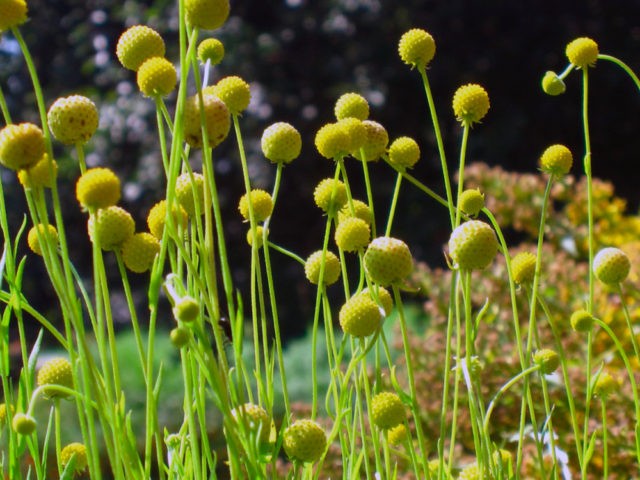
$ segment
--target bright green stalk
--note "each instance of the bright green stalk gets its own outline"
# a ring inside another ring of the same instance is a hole
[[[458,180],[456,203],[456,211],[454,228],[460,225],[461,217],[460,200],[464,186],[464,172],[466,157],[466,155],[470,126],[466,121],[463,125],[463,134],[461,144],[459,163]]]
[[[368,163],[365,159],[364,151],[361,149],[362,166],[368,205],[371,211],[372,216],[371,229],[372,234],[372,238],[376,238],[376,224],[373,195],[371,184],[368,167]]]
[[[598,59],[602,60],[609,61],[617,65],[625,71],[633,81],[637,88],[640,90],[640,80],[630,67],[625,63],[617,58],[609,55],[599,54]]]
[[[603,454],[603,479],[607,480],[608,476],[608,436],[607,417],[606,400],[603,396],[601,399],[601,408],[602,432]]]
[[[396,180],[394,191],[388,217],[387,224],[385,232],[385,236],[390,236],[393,221],[396,209],[399,196],[399,192],[401,187],[402,179],[402,174],[398,173]]]

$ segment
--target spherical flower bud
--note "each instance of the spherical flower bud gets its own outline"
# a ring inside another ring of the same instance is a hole
[[[188,343],[190,339],[190,335],[188,329],[183,327],[177,327],[172,329],[170,333],[170,340],[173,346],[178,349],[184,347]]]
[[[86,469],[88,464],[86,448],[83,444],[76,442],[64,446],[60,454],[60,459],[63,469],[67,467],[73,458],[75,463],[74,472],[78,474],[82,472]]]
[[[573,329],[578,332],[585,333],[589,332],[592,328],[594,321],[594,316],[587,311],[583,309],[579,309],[572,313],[570,319],[570,323]]]
[[[80,204],[87,209],[95,209],[104,208],[115,205],[119,201],[121,193],[120,188],[120,181],[113,171],[107,168],[93,168],[85,171],[78,180],[76,186],[76,196]]]
[[[566,48],[566,56],[572,64],[579,68],[585,68],[594,66],[599,54],[598,44],[590,38],[582,37],[574,40],[569,43]]]
[[[193,217],[197,214],[204,215],[204,176],[196,172],[186,172],[177,177],[175,189],[176,198],[181,207],[186,211],[189,216]],[[196,200],[198,207],[196,209]]]
[[[13,418],[12,423],[12,427],[15,432],[21,435],[29,435],[34,432],[37,426],[36,420],[32,416],[22,413],[17,413]]]
[[[25,0],[4,0],[0,2],[0,33],[9,30],[22,24],[27,20],[27,5]]]
[[[434,39],[429,33],[424,30],[415,28],[405,32],[400,39],[398,49],[400,57],[403,62],[414,67],[425,68],[434,57],[436,48]]]
[[[97,130],[99,121],[98,111],[96,106],[93,101],[84,96],[78,95],[71,95],[73,96],[58,98],[51,106],[47,114],[47,121],[50,129],[54,137],[61,142],[68,145],[83,144],[87,142]]]
[[[320,425],[311,420],[303,419],[295,422],[286,429],[283,436],[283,446],[288,457],[294,461],[301,462],[314,462],[320,459],[326,448],[327,444],[327,439],[326,434]]]
[[[264,228],[261,226],[257,226],[255,232],[256,244],[256,248],[260,249],[263,245],[264,238],[263,237]],[[251,246],[253,246],[253,237],[252,232],[250,228],[247,232],[246,237],[247,243]],[[268,230],[267,233],[268,236]]]
[[[398,395],[392,392],[382,392],[375,395],[371,402],[371,407],[370,418],[373,424],[382,430],[386,430],[394,427],[404,422],[406,415],[405,407]]]
[[[271,418],[265,409],[261,406],[250,403],[246,403],[235,410],[234,408],[231,413],[234,419],[248,429],[249,433],[257,436],[259,442],[263,444],[268,443],[270,438],[272,422]]]
[[[211,65],[216,65],[220,63],[224,57],[225,51],[223,43],[219,40],[215,38],[207,38],[209,39],[202,40],[198,46],[197,53],[198,58],[203,64],[209,61]]]
[[[383,287],[379,286],[373,291],[377,291],[377,296],[372,292],[370,293],[368,288],[364,288],[361,293],[364,295],[369,295],[378,305],[382,307],[383,311],[383,316],[386,317],[390,315],[393,309],[393,300],[388,290]]]
[[[26,169],[22,169],[18,171],[18,178],[20,183],[26,188],[52,188],[57,178],[58,166],[57,161],[50,159],[49,155],[45,153],[37,163]]]
[[[37,385],[40,387],[48,385],[53,385],[65,387],[72,389],[74,388],[73,380],[72,365],[66,358],[58,357],[60,358],[54,358],[44,363],[38,372],[37,377]],[[63,397],[67,396],[58,391],[46,389],[44,391],[46,396],[50,398]]]
[[[390,237],[378,237],[371,242],[367,248],[364,257],[364,264],[365,270],[372,282],[382,286],[392,285],[403,281],[413,272],[413,260],[408,246],[401,240]]]
[[[376,161],[385,153],[389,140],[388,134],[385,128],[380,124],[374,121],[368,120],[364,120],[363,124],[366,130],[366,139],[361,149],[353,154],[356,159],[363,161]]]
[[[335,124],[347,134],[349,141],[348,151],[351,155],[359,151],[364,144],[367,136],[366,128],[361,120],[352,117],[348,117],[340,120]]]
[[[159,33],[149,27],[142,25],[137,25],[129,28],[121,34],[116,47],[116,54],[119,60],[124,67],[130,70],[137,71],[142,64],[151,57],[163,57],[165,54],[165,43]]]
[[[261,140],[261,146],[264,156],[272,162],[286,164],[290,163],[300,155],[302,143],[300,134],[297,129],[288,123],[284,122],[278,122],[273,124],[264,130]]]
[[[551,96],[555,96],[563,94],[566,90],[566,86],[564,82],[555,72],[551,71],[547,71],[543,77],[542,82],[541,82],[543,91],[547,94]]]
[[[210,91],[224,102],[231,114],[238,115],[247,108],[250,102],[251,94],[249,84],[241,78],[237,76],[228,76],[220,80]]]
[[[161,241],[165,225],[167,208],[167,204],[166,200],[161,200],[151,208],[147,217],[147,223],[149,230],[157,240]],[[188,215],[185,209],[180,205],[174,205],[174,213],[173,218],[176,228],[180,226],[185,229],[188,221]]]
[[[178,300],[175,305],[173,309],[173,314],[176,320],[182,322],[187,323],[191,323],[199,317],[200,313],[200,305],[198,301],[192,297],[186,296]]]
[[[505,449],[499,449],[492,454],[492,458],[495,465],[500,467],[504,473],[509,473],[509,470],[513,468],[513,458],[512,453]]]
[[[571,151],[565,146],[558,143],[547,148],[543,153],[540,159],[540,167],[542,171],[551,175],[558,177],[566,175],[570,170],[573,163],[573,159]]]
[[[98,241],[101,249],[106,251],[115,250],[121,248],[125,241],[134,235],[135,229],[135,223],[131,215],[120,207],[113,206],[99,210],[89,218],[88,225],[88,230],[90,238],[92,242]]]
[[[520,284],[531,283],[534,279],[537,256],[529,252],[520,252],[513,257],[511,264],[513,279],[516,284]]]
[[[314,201],[318,207],[331,216],[332,216],[345,205],[347,204],[347,193],[345,184],[342,181],[331,178],[327,178],[320,181],[314,190]]]
[[[330,159],[347,155],[349,151],[351,143],[348,133],[344,130],[334,123],[329,123],[320,128],[315,137],[315,145],[319,153],[324,157]]]
[[[323,261],[324,259],[324,264],[323,281],[324,285],[330,285],[336,282],[339,278],[341,273],[340,266],[340,262],[337,256],[328,250],[323,256],[323,251],[320,250],[313,253],[306,259],[304,268],[306,277],[312,284],[317,285],[320,283],[320,277]]]
[[[258,189],[254,189],[250,192],[249,197],[245,193],[241,198],[239,204],[239,210],[244,219],[248,221],[250,219],[249,204],[248,198],[250,199],[253,214],[256,222],[261,222],[267,219],[271,214],[274,208],[272,196],[266,191]]]
[[[369,294],[360,292],[349,299],[341,308],[339,312],[339,321],[342,328],[345,333],[357,338],[362,338],[373,334],[380,326],[383,316],[379,307]]]
[[[397,446],[403,445],[407,438],[408,438],[409,434],[405,425],[401,423],[387,430],[387,440],[390,445]]]
[[[607,372],[601,372],[594,384],[593,389],[594,394],[601,398],[602,400],[606,400],[610,395],[617,392],[620,388],[620,383],[619,379],[616,379],[611,375]]]
[[[484,194],[481,193],[479,189],[468,189],[463,191],[460,197],[459,202],[459,207],[462,212],[468,215],[473,217],[477,216],[485,205],[484,198]]]
[[[485,89],[481,86],[477,84],[468,84],[461,87],[455,92],[453,100],[453,108],[456,119],[465,125],[471,125],[481,120],[487,113],[490,107],[489,96]]]
[[[498,242],[494,230],[487,224],[481,221],[476,220],[472,220],[462,224],[453,231],[448,243],[449,253],[455,265],[461,270],[481,270],[487,267],[494,259],[498,249]]]
[[[211,93],[205,93],[203,90],[202,95],[206,130],[209,147],[213,148],[219,145],[228,135],[231,124],[229,110],[223,101]],[[192,147],[201,148],[203,144],[203,139],[200,112],[200,103],[198,94],[187,98],[184,109],[184,131],[185,141]]]
[[[126,267],[131,271],[135,273],[143,273],[150,270],[156,257],[160,251],[160,244],[157,238],[150,233],[144,232],[134,234],[122,244],[122,258]]]
[[[630,269],[630,261],[627,255],[620,249],[612,247],[602,249],[598,252],[593,261],[593,269],[596,276],[604,285],[616,285],[622,283],[628,276]]]
[[[420,157],[420,150],[416,141],[409,137],[399,137],[389,146],[389,161],[395,166],[401,168],[411,168],[416,164]]]
[[[338,223],[335,233],[335,242],[340,249],[346,252],[355,252],[365,247],[369,244],[370,236],[370,229],[368,224],[362,219],[355,217],[349,217]]]
[[[557,369],[560,364],[560,357],[558,353],[553,350],[549,349],[541,349],[534,352],[533,359],[534,363],[540,366],[540,371],[545,374],[551,374]]]
[[[6,167],[13,170],[17,170],[31,167],[41,160],[45,152],[45,144],[44,135],[41,129],[32,123],[23,123],[19,124],[9,124],[0,130],[0,163]]]
[[[230,9],[229,0],[186,0],[185,3],[186,18],[188,23],[193,27],[205,30],[213,30],[222,26],[229,16]]]
[[[477,462],[468,465],[462,469],[458,477],[458,480],[482,480],[480,475],[480,471]]]
[[[32,227],[29,231],[27,237],[27,242],[30,249],[36,254],[42,256],[43,254],[43,250],[38,237],[38,236],[54,247],[54,251],[57,248],[59,239],[56,228],[50,224],[45,225],[40,223],[39,225]]]
[[[174,89],[177,83],[177,72],[174,65],[169,61],[162,57],[152,57],[144,62],[137,71],[137,83],[141,92],[148,97],[163,97],[169,95]]]
[[[359,218],[363,220],[369,225],[371,225],[373,218],[373,214],[371,208],[364,202],[360,200],[353,199],[351,203],[347,203],[342,207],[338,213],[338,223],[345,219],[353,217]]]
[[[1,405],[0,403],[0,426],[2,426],[7,420],[12,418],[15,410],[13,406],[9,404],[8,408],[6,403],[2,403]]]
[[[362,96],[356,93],[351,93],[342,94],[337,101],[334,108],[334,112],[337,120],[341,120],[345,118],[355,118],[363,121],[369,118],[369,105],[366,99]]]

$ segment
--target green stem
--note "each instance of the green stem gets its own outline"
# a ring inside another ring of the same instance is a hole
[[[470,128],[469,124],[465,122],[463,128],[463,135],[461,143],[460,157],[459,160],[458,182],[456,202],[456,211],[454,228],[460,225],[461,217],[460,200],[464,186],[464,172],[469,132]]]
[[[393,195],[388,217],[387,224],[385,232],[385,236],[390,236],[393,221],[396,209],[400,191],[402,180],[402,174],[399,173],[397,176]]]
[[[609,61],[617,65],[625,71],[633,81],[637,88],[640,90],[640,80],[629,66],[618,58],[609,55],[599,54],[598,59],[602,60]]]

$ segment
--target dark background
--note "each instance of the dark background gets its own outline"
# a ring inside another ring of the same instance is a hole
[[[370,99],[372,119],[386,126],[392,140],[404,134],[416,138],[424,155],[412,173],[439,192],[443,192],[438,156],[419,75],[399,61],[396,42],[407,29],[417,27],[428,30],[436,39],[437,51],[429,71],[452,174],[456,166],[461,129],[451,114],[451,99],[458,86],[470,82],[481,83],[491,95],[491,109],[486,119],[472,130],[467,159],[518,171],[535,171],[540,153],[551,143],[568,144],[577,159],[572,172],[579,176],[583,151],[580,104],[581,76],[574,71],[567,80],[567,94],[548,98],[539,87],[545,70],[561,71],[566,67],[565,45],[578,36],[590,36],[600,44],[600,51],[621,58],[637,71],[640,67],[640,1],[591,0],[580,2],[555,2],[335,0],[231,1],[232,15],[222,30],[211,33],[224,42],[227,53],[222,64],[214,71],[212,82],[225,75],[239,75],[252,85],[253,103],[241,120],[255,186],[271,189],[275,169],[260,156],[259,140],[264,128],[276,121],[290,121],[303,135],[303,155],[286,169],[280,197],[272,224],[272,240],[304,256],[321,247],[324,218],[313,204],[312,191],[320,179],[333,174],[333,163],[318,156],[312,142],[318,127],[333,120],[333,104],[342,93],[355,90]],[[89,164],[113,167],[123,181],[123,205],[133,213],[139,231],[146,228],[145,219],[150,206],[162,197],[164,189],[156,135],[154,105],[137,91],[134,74],[121,68],[114,53],[118,35],[129,26],[143,22],[160,31],[168,46],[167,58],[177,61],[177,13],[174,1],[29,1],[30,21],[21,28],[34,56],[49,106],[58,96],[80,93],[91,97],[101,110],[100,131],[87,147]],[[629,208],[636,211],[640,196],[637,184],[639,94],[631,80],[611,63],[600,61],[590,75],[593,175],[613,181],[619,194],[629,200]],[[449,236],[446,211],[407,184],[400,199],[393,235],[407,240],[416,259],[443,266],[442,246]],[[249,251],[244,244],[245,228],[235,206],[242,192],[241,170],[233,134],[214,153],[235,278],[239,288],[246,292]],[[305,282],[300,265],[273,254],[280,294],[281,318],[286,337],[301,334],[312,317],[314,289]],[[4,33],[0,47],[0,81],[15,121],[38,121],[26,68],[10,35]],[[61,193],[76,265],[90,265],[84,215],[75,201],[73,185],[78,174],[75,155],[56,144],[56,156],[61,168]],[[56,300],[48,288],[38,260],[28,261],[25,292],[41,310],[57,318]],[[395,177],[384,164],[370,165],[379,223],[383,223]],[[26,210],[22,193],[11,171],[1,171],[11,220],[16,232]],[[350,179],[359,198],[364,198],[359,165],[348,160]],[[140,304],[144,309],[146,276],[135,276]],[[117,322],[127,322],[126,310],[115,308]],[[114,282],[114,303],[123,301]]]

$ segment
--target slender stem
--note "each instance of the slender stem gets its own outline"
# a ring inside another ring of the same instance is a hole
[[[469,124],[465,122],[463,126],[463,135],[461,143],[460,157],[459,161],[458,182],[456,204],[456,214],[454,227],[456,227],[460,224],[461,218],[460,200],[464,186],[464,172],[469,132],[470,128]]]
[[[605,398],[601,398],[601,406],[602,432],[603,454],[603,479],[607,480],[608,476],[608,436],[606,400]]]
[[[602,60],[609,61],[617,65],[625,71],[633,81],[637,88],[640,90],[640,80],[630,67],[625,63],[619,59],[615,57],[609,55],[599,54],[598,59]]]
[[[386,236],[390,236],[393,221],[396,209],[400,191],[402,180],[402,175],[399,173],[397,176],[391,205],[389,211],[386,229],[385,234]]]

